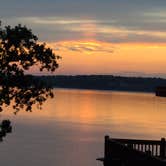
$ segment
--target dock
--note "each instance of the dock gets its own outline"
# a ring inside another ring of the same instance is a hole
[[[165,138],[161,138],[160,140],[146,140],[132,139],[128,139],[110,138],[109,136],[105,136],[104,151],[104,156],[103,158],[99,158],[96,160],[102,161],[104,166],[166,166],[166,143]]]

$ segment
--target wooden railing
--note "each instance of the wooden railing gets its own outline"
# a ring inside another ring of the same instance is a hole
[[[110,138],[109,136],[105,136],[104,158],[100,158],[97,160],[103,161],[104,165],[105,166],[110,166],[110,165],[114,166],[119,166],[123,165],[132,166],[166,166],[166,161],[165,163],[166,155],[166,142],[164,138],[160,140],[146,140],[128,139],[124,139]]]
[[[145,140],[129,139],[117,139],[112,138],[112,140],[114,140],[130,148],[143,152],[148,153],[153,156],[163,158],[161,159],[165,159],[166,157],[166,143],[165,138],[161,138],[161,140]],[[106,139],[107,141],[107,136]]]

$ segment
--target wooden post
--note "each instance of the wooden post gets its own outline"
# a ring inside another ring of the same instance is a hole
[[[163,158],[164,158],[166,153],[165,149],[166,141],[165,143],[165,138],[161,138],[160,151],[160,157]]]
[[[106,135],[105,138],[105,143],[104,156],[105,159],[108,159],[110,155],[109,152],[110,151],[109,148],[110,150],[109,143],[109,138],[110,140],[109,136]]]
[[[109,136],[106,135],[105,137],[105,141],[104,152],[104,163],[103,161],[104,166],[107,166],[111,164],[109,164],[109,160],[110,158],[109,159],[110,155],[110,148],[109,144],[110,146],[109,139],[110,139]]]

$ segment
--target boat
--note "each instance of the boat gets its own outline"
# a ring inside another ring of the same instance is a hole
[[[155,92],[156,96],[166,97],[166,86],[160,86],[156,87],[156,88]]]

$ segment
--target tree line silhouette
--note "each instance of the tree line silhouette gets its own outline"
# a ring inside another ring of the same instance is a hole
[[[37,81],[38,80],[42,80],[46,86],[56,87],[63,88],[69,88],[88,89],[107,90],[111,90],[128,91],[132,91],[151,92],[155,92],[157,86],[165,86],[166,84],[166,79],[160,78],[151,78],[145,77],[147,78],[141,77],[127,77],[108,75],[86,75],[66,76],[60,75],[58,76],[36,76]]]

